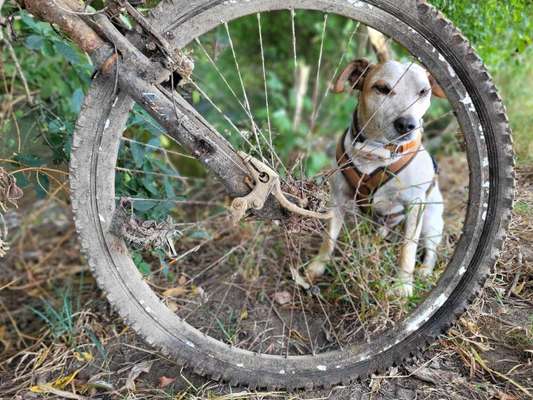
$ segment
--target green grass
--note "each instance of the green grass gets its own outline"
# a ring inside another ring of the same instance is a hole
[[[495,75],[495,80],[505,103],[513,132],[514,145],[518,163],[522,165],[529,164],[533,162],[533,66],[533,47],[531,47],[506,68],[501,68]]]
[[[518,214],[526,216],[531,215],[533,215],[533,206],[527,202],[522,200],[515,202],[514,209],[514,211]]]
[[[60,300],[61,300],[57,306],[43,299],[43,306],[41,310],[34,308],[31,309],[37,317],[44,321],[55,339],[63,339],[67,343],[71,345],[76,335],[75,306],[70,295],[70,291],[67,290],[59,294]]]

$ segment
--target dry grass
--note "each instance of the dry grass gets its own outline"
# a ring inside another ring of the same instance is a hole
[[[447,335],[428,349],[420,360],[412,366],[390,369],[387,374],[346,387],[338,387],[333,390],[297,394],[249,392],[242,388],[234,388],[202,379],[149,348],[111,311],[106,301],[98,291],[79,254],[79,247],[73,234],[68,210],[53,204],[42,203],[32,210],[39,216],[24,217],[24,211],[17,213],[22,220],[16,233],[17,237],[9,257],[4,263],[0,285],[0,399],[62,398],[216,399],[311,398],[360,399],[487,399],[510,400],[526,399],[532,391],[533,363],[533,286],[530,278],[533,274],[533,167],[519,170],[519,190],[513,221],[504,253],[483,294]]]

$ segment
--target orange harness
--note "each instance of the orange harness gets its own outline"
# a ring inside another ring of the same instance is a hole
[[[416,138],[401,145],[388,145],[384,147],[392,152],[392,154],[401,155],[397,161],[390,165],[385,167],[381,167],[369,174],[362,173],[353,163],[351,159],[345,150],[345,140],[348,133],[352,133],[353,129],[348,129],[342,137],[337,146],[336,157],[339,168],[342,170],[344,177],[353,191],[353,195],[358,205],[367,211],[372,202],[371,197],[376,191],[400,173],[403,169],[407,167],[417,154],[421,146],[421,135],[419,132]]]

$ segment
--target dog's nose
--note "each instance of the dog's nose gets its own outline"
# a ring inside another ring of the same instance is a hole
[[[414,131],[417,127],[417,122],[415,118],[411,117],[400,117],[394,121],[394,127],[399,134],[405,134]]]

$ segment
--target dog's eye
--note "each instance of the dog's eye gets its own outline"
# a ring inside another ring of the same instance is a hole
[[[380,93],[384,95],[388,95],[391,94],[392,90],[388,85],[384,84],[376,84],[375,86],[374,84],[374,89],[378,91]]]
[[[419,93],[420,97],[424,97],[428,95],[429,94],[431,90],[428,88],[424,89],[422,89]]]

